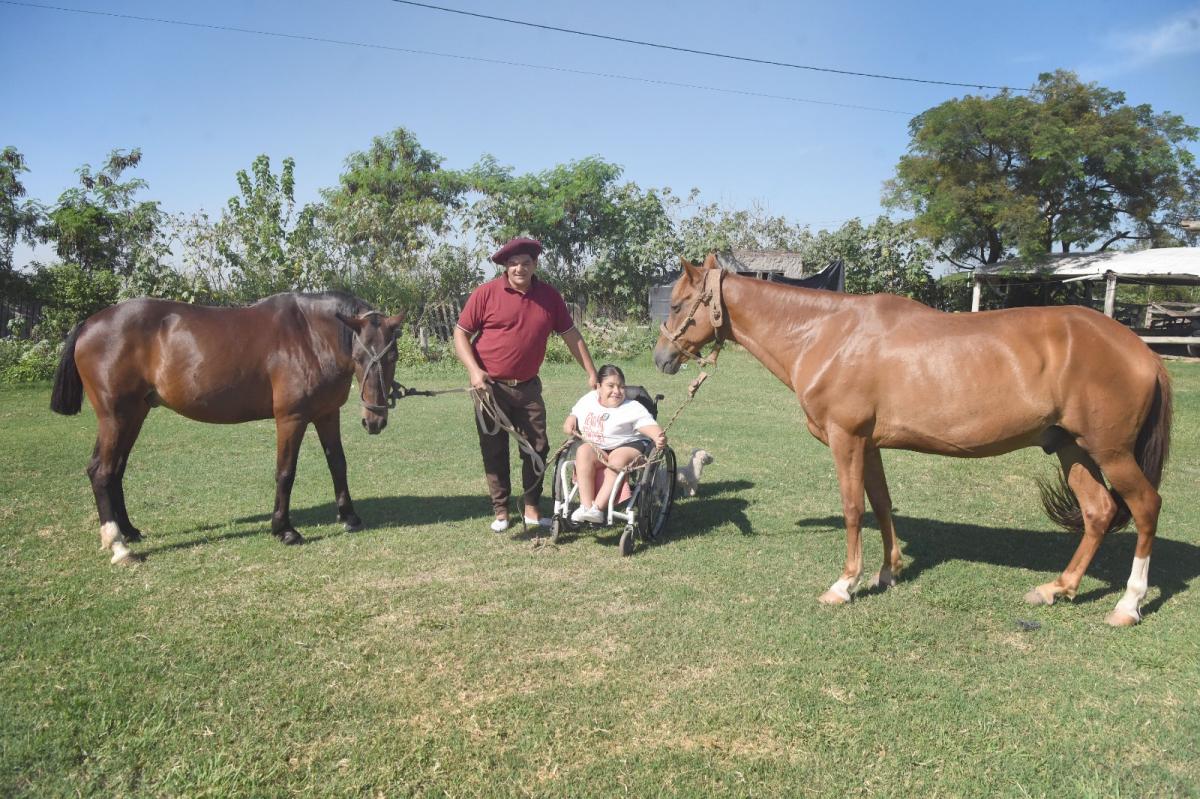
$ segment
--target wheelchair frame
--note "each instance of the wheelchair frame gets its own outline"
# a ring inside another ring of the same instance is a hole
[[[646,468],[638,470],[638,482],[630,487],[631,495],[624,503],[617,500],[623,487],[629,482],[630,469],[619,472],[607,504],[604,523],[600,525],[586,522],[578,523],[571,521],[570,514],[578,504],[578,486],[574,479],[574,455],[578,447],[588,445],[578,440],[572,446],[557,457],[554,464],[553,485],[554,514],[552,521],[551,540],[556,543],[564,530],[577,531],[585,527],[610,527],[621,520],[626,523],[619,542],[620,555],[627,556],[633,552],[636,537],[648,543],[660,535],[668,520],[674,497],[676,474],[676,460],[674,451],[668,446],[662,451],[661,459]]]

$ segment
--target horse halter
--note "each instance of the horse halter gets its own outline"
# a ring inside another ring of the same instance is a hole
[[[665,322],[660,325],[660,331],[670,345],[688,360],[697,360],[701,365],[706,367],[715,365],[717,355],[723,343],[721,329],[724,319],[724,313],[722,297],[722,280],[725,270],[718,268],[712,268],[706,271],[703,289],[694,301],[687,315],[673,333],[667,328]],[[694,354],[677,341],[684,333],[689,325],[694,322],[696,313],[702,305],[707,305],[711,316],[711,322],[715,332],[715,341],[713,349],[708,356],[704,356],[698,347]]]
[[[385,412],[395,407],[397,399],[404,397],[404,388],[393,379],[390,387],[385,384],[381,362],[388,352],[396,348],[396,339],[394,335],[388,344],[377,352],[370,346],[356,338],[358,342],[369,355],[369,359],[363,370],[363,375],[360,387],[360,404],[363,408],[379,413]],[[365,387],[370,378],[372,367],[377,367],[376,375],[381,392],[386,399],[387,405],[377,405],[367,401],[365,395]],[[381,312],[371,311],[365,316],[383,316]]]

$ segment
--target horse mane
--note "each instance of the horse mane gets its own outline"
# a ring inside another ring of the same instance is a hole
[[[253,306],[293,302],[302,313],[312,313],[319,316],[333,316],[336,312],[346,316],[355,316],[374,309],[369,303],[349,293],[341,291],[328,291],[317,293],[298,293],[286,292],[268,296],[254,303]],[[346,325],[338,324],[340,349],[345,355],[353,352],[353,332]]]

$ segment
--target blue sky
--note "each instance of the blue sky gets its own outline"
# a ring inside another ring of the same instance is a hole
[[[142,199],[158,199],[167,212],[206,210],[215,217],[236,188],[234,174],[260,153],[297,159],[297,199],[308,201],[336,182],[346,156],[397,126],[408,127],[451,168],[467,168],[486,153],[524,173],[596,154],[619,165],[642,187],[700,188],[702,199],[739,207],[754,205],[817,229],[879,214],[881,188],[908,144],[907,115],[977,90],[871,79],[727,61],[525,28],[377,0],[212,0],[186,3],[169,0],[59,0],[55,6],[443,53],[454,58],[84,14],[0,2],[0,146],[15,145],[28,159],[28,195],[49,204],[73,182],[80,164],[99,165],[111,149],[141,147],[144,161],[134,173],[150,183]],[[1200,126],[1200,2],[826,2],[675,0],[576,3],[541,0],[441,0],[438,5],[615,36],[802,64],[938,80],[1028,87],[1040,72],[1062,67]],[[747,92],[864,107],[852,108],[734,93]],[[644,80],[597,77],[579,72],[618,74]],[[724,92],[647,81],[714,87]],[[545,66],[541,69],[471,59]]]

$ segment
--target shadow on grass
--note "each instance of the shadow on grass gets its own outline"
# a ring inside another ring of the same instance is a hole
[[[754,535],[744,509],[751,503],[741,498],[720,496],[727,493],[734,493],[753,487],[755,483],[744,480],[731,480],[701,484],[697,497],[681,497],[677,494],[664,530],[649,546],[661,546],[707,534],[724,524],[734,524],[743,535]],[[601,528],[594,527],[577,530],[564,530],[561,534],[560,543],[569,543],[579,539],[592,538],[600,545],[614,547],[618,545],[624,526],[619,524],[611,527]]]
[[[413,496],[370,497],[353,501],[355,509],[365,526],[352,535],[368,534],[374,529],[424,525],[477,518],[490,520],[490,504],[485,496]],[[151,537],[147,537],[148,546],[138,548],[139,554],[148,555],[188,548],[203,544],[259,535],[270,535],[270,512],[197,526],[184,532],[188,539],[155,546]],[[336,530],[321,531],[316,529],[336,524],[337,509],[333,502],[309,507],[291,509],[291,521],[308,544],[341,534]],[[249,529],[239,529],[217,534],[207,534],[230,525],[250,525]]]
[[[948,522],[896,515],[897,535],[902,543],[905,565],[901,580],[912,580],[926,570],[950,561],[965,561],[1017,568],[1057,575],[1066,567],[1080,540],[1080,535],[1060,531],[1024,530]],[[1200,576],[1200,547],[1158,536],[1153,549],[1150,583],[1159,589],[1159,596],[1142,606],[1144,616],[1152,613],[1171,597],[1188,589],[1190,582]],[[1127,531],[1108,535],[1089,567],[1087,574],[1108,584],[1107,588],[1098,588],[1077,595],[1075,602],[1095,601],[1116,591],[1123,591],[1130,572],[1136,541],[1136,533]],[[844,521],[840,515],[798,520],[798,527],[843,529]],[[878,528],[874,515],[868,514],[864,519],[864,527]]]

